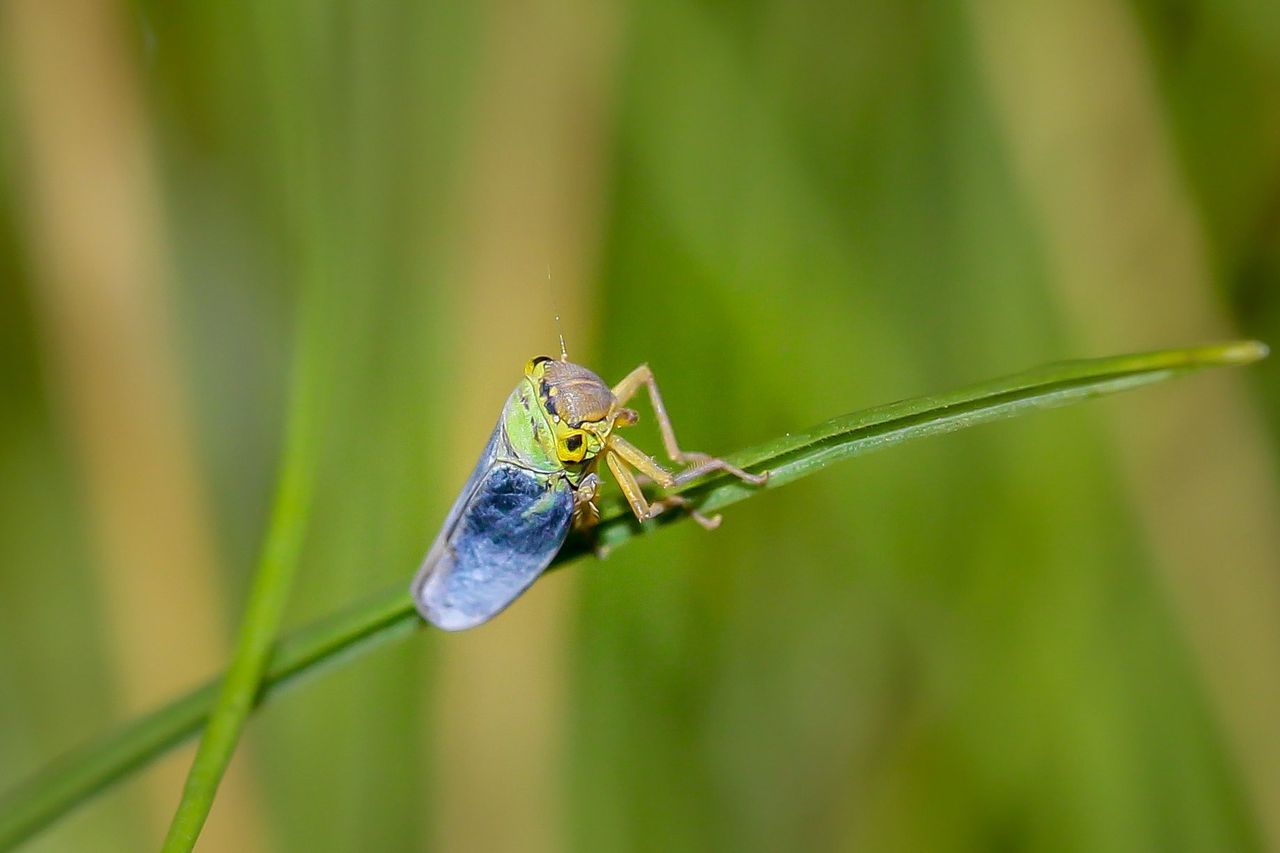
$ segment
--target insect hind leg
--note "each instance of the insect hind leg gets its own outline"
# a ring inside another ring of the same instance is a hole
[[[679,495],[671,495],[650,502],[645,496],[635,474],[628,466],[632,464],[632,460],[611,449],[606,455],[606,464],[617,481],[634,515],[641,521],[653,519],[669,508],[678,507],[685,509],[694,520],[705,529],[712,530],[719,526],[722,518],[718,515],[708,517],[692,507],[688,500]],[[664,477],[660,478],[648,475],[654,479],[671,481],[673,476],[645,457],[646,461]]]
[[[767,481],[768,473],[751,474],[723,460],[701,452],[682,450],[679,446],[670,417],[667,412],[652,370],[647,364],[641,364],[620,381],[612,390],[620,406],[630,400],[642,387],[646,388],[658,424],[665,450],[672,460],[690,467],[676,475],[676,484],[684,484],[714,471],[722,471],[753,485],[762,485]],[[660,478],[654,477],[658,482],[662,482]]]
[[[722,459],[705,454],[686,454],[690,457],[698,457],[691,466],[681,471],[675,475],[675,482],[677,486],[686,484],[715,471],[721,471],[732,475],[752,485],[762,485],[768,481],[768,471],[757,475],[744,471]]]

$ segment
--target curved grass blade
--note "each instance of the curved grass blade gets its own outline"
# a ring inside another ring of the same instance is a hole
[[[952,431],[1038,409],[1056,407],[1147,385],[1204,368],[1250,364],[1266,356],[1268,348],[1259,342],[1245,341],[1210,346],[1054,364],[947,394],[915,398],[839,417],[810,429],[731,455],[729,460],[748,469],[772,471],[765,489],[773,489],[812,474],[835,462],[919,438]],[[57,762],[0,801],[0,850],[18,844],[97,792],[107,788],[191,736],[204,727],[219,684],[217,678],[151,714],[128,723]],[[255,706],[306,674],[312,674],[361,652],[409,634],[421,626],[404,583],[384,591],[278,641],[254,700]],[[628,513],[622,500],[605,503],[595,541],[570,540],[552,565],[560,565],[589,553],[594,543],[610,548],[687,516],[673,511],[642,527]],[[683,490],[697,508],[712,512],[763,490],[718,477]]]
[[[316,430],[325,371],[329,312],[316,295],[306,304],[294,362],[283,458],[269,523],[229,667],[221,680],[200,689],[209,693],[200,708],[206,724],[162,849],[166,853],[184,853],[194,847],[258,694],[278,637],[279,627],[303,543],[314,485]]]

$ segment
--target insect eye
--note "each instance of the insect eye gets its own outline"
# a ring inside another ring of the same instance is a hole
[[[580,431],[570,433],[561,439],[558,449],[561,460],[567,462],[579,462],[583,460],[586,451],[584,434]]]

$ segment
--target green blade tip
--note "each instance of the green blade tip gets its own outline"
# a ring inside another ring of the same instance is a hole
[[[1245,340],[1224,345],[1220,351],[1220,359],[1223,363],[1233,365],[1247,365],[1264,359],[1269,355],[1270,349],[1266,343],[1256,340]]]

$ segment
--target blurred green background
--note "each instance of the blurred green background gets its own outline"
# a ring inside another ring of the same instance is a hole
[[[554,315],[562,315],[571,355],[613,381],[642,360],[653,366],[685,446],[724,453],[859,407],[948,388],[1051,360],[1249,336],[1280,342],[1280,7],[1268,0],[923,0],[839,3],[577,0],[461,4],[286,0],[257,4],[5,0],[0,22],[0,791],[86,739],[208,677],[225,661],[261,539],[281,447],[293,338],[307,315],[327,324],[316,504],[287,622],[296,626],[413,572],[527,358],[556,348]],[[1280,370],[1274,360],[1240,374],[1204,376],[1090,406],[1000,424],[871,457],[733,508],[714,535],[688,525],[548,576],[496,622],[457,636],[426,631],[290,691],[254,718],[210,818],[201,850],[1280,850]],[[183,748],[32,841],[37,851],[154,850],[168,823],[193,748]],[[648,421],[637,441],[659,448]]]

